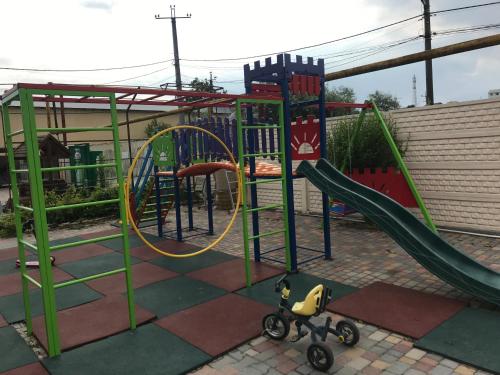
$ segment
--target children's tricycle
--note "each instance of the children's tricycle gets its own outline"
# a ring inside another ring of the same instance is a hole
[[[341,320],[336,324],[335,328],[331,328],[332,318],[328,317],[324,325],[316,326],[310,321],[312,316],[317,316],[325,310],[326,306],[331,299],[331,289],[327,288],[320,284],[313,288],[302,302],[295,302],[292,307],[288,301],[291,290],[291,286],[285,275],[275,282],[275,292],[281,292],[281,298],[278,312],[272,313],[264,317],[263,322],[264,334],[275,340],[282,340],[289,334],[290,328],[290,322],[294,321],[297,328],[297,336],[291,339],[292,342],[296,342],[308,334],[308,330],[303,330],[303,325],[308,328],[311,333],[311,338],[312,342],[307,350],[307,357],[312,366],[319,371],[327,371],[332,365],[334,360],[332,351],[325,343],[328,333],[331,333],[338,337],[339,341],[345,345],[350,346],[354,346],[359,340],[359,331],[354,322],[347,320]]]

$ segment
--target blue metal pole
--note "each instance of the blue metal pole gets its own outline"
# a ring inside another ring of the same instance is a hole
[[[208,232],[209,236],[214,234],[213,221],[213,203],[212,196],[211,183],[211,179],[210,174],[206,174],[206,183],[207,203],[208,225]]]
[[[174,173],[174,187],[175,201],[176,223],[176,229],[177,241],[181,241],[183,240],[182,233],[181,210],[180,184],[177,175],[177,171],[175,168]]]
[[[280,84],[281,88],[284,106],[284,125],[285,147],[284,154],[285,152],[286,185],[288,212],[289,237],[290,251],[290,256],[291,272],[297,272],[297,246],[296,239],[295,216],[294,204],[293,183],[291,146],[291,124],[290,101],[289,89],[287,77],[288,77],[289,73],[285,62],[285,72],[284,77]]]
[[[320,80],[319,111],[320,135],[320,154],[321,158],[327,158],[327,138],[326,129],[325,106],[325,91],[324,70]],[[324,256],[326,260],[331,259],[331,249],[330,226],[329,201],[328,194],[322,192],[322,208],[323,218]],[[323,60],[319,60],[317,63],[323,65]]]
[[[193,218],[193,201],[192,190],[191,177],[187,175],[186,182],[187,195],[188,213],[188,221],[189,229],[190,231],[194,229]]]

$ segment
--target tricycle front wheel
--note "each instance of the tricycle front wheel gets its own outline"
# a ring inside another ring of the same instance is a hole
[[[289,334],[290,328],[290,324],[287,318],[283,314],[279,313],[272,313],[264,317],[263,321],[263,325],[264,333],[268,335],[271,339],[276,340],[283,340]]]

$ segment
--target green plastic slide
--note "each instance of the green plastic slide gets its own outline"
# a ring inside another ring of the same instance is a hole
[[[468,293],[500,306],[500,273],[493,270],[481,264],[466,254],[452,246],[431,230],[408,210],[390,198],[376,191],[358,183],[349,178],[336,169],[326,159],[320,159],[315,167],[305,161],[299,165],[297,172],[305,176],[320,190],[352,207],[366,216],[374,222],[391,237],[418,262],[435,275],[451,285]]]

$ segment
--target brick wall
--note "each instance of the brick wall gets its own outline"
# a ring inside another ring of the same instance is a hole
[[[408,148],[405,158],[417,186],[437,226],[459,229],[500,232],[500,99],[495,99],[445,104],[392,111],[391,116],[397,123],[401,137],[408,138]],[[321,212],[321,194],[316,188],[304,180],[295,180],[295,209],[299,211]],[[280,188],[263,185],[259,189],[259,204],[266,204],[281,199]],[[335,119],[331,118],[326,120],[329,128],[334,127]]]

